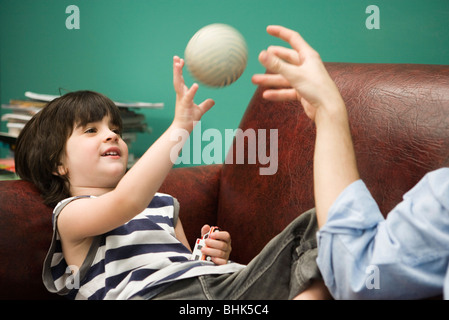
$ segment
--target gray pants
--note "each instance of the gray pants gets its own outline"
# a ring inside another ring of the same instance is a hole
[[[243,269],[235,273],[218,275],[209,275],[177,281],[152,299],[159,300],[165,299],[169,300],[184,299],[195,300],[214,299],[218,300],[257,299],[291,299],[307,288],[313,279],[322,279],[316,263],[317,251],[317,244],[316,240],[317,224],[315,210],[311,209],[299,216],[278,235],[270,241],[260,253]]]

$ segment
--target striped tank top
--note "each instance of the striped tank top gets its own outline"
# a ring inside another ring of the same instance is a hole
[[[53,236],[50,248],[44,261],[43,278],[44,285],[51,292],[60,294],[72,299],[130,299],[144,296],[148,298],[156,295],[165,289],[173,281],[209,274],[219,274],[235,272],[245,267],[237,263],[230,263],[218,266],[211,262],[189,260],[191,253],[175,236],[174,228],[178,219],[179,206],[176,199],[167,194],[157,193],[146,209],[125,224],[105,234],[96,236],[84,261],[81,266],[68,266],[64,258],[59,234],[57,228],[57,218],[62,209],[70,202],[80,198],[76,197],[68,198],[60,202],[55,208],[53,214]]]

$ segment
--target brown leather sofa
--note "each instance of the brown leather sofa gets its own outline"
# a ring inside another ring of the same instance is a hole
[[[249,129],[277,130],[279,140],[267,141],[277,144],[277,169],[274,175],[261,175],[259,169],[269,166],[257,160],[253,165],[246,156],[243,164],[236,164],[237,160],[229,155],[223,165],[210,165],[173,169],[160,190],[177,197],[181,205],[181,218],[188,238],[192,243],[196,238],[203,223],[217,225],[231,233],[233,251],[230,259],[246,264],[264,245],[298,215],[314,206],[312,171],[315,131],[314,126],[304,114],[298,102],[274,103],[261,99],[262,87],[257,89],[241,121],[240,128],[245,132]],[[327,63],[327,68],[339,87],[347,104],[360,173],[385,215],[401,200],[403,194],[408,190],[427,172],[440,167],[449,165],[449,66],[425,65]],[[26,181],[0,181],[0,299],[39,299],[58,298],[46,291],[41,280],[42,263],[50,242],[51,232],[51,209],[43,205],[35,188]],[[235,142],[232,148],[234,156],[238,151]],[[246,148],[255,141],[245,140]]]

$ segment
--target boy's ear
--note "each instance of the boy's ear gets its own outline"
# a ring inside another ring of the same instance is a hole
[[[63,164],[59,164],[57,167],[56,171],[53,171],[52,173],[57,176],[63,176],[67,174],[67,170],[64,166]]]

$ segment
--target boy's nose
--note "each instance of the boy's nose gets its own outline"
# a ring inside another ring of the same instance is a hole
[[[108,130],[107,134],[106,132],[105,140],[108,141],[117,141],[118,139],[118,134],[112,131],[113,130]]]

